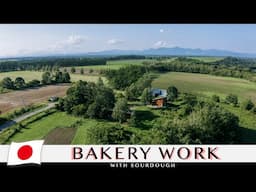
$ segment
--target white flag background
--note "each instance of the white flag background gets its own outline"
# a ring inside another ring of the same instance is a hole
[[[7,165],[17,165],[31,163],[40,164],[41,162],[41,152],[44,140],[35,140],[33,141],[18,143],[12,142],[9,149],[9,153],[8,158]]]
[[[30,163],[62,163],[99,163],[122,162],[170,162],[177,163],[181,162],[202,163],[206,162],[209,163],[256,163],[256,145],[43,145],[43,141],[28,141],[30,142],[18,143],[13,143],[10,145],[0,145],[0,163],[7,163],[9,165],[14,165]],[[211,152],[212,152],[219,158],[215,158]]]

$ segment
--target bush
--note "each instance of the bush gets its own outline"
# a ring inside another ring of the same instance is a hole
[[[145,132],[137,132],[131,136],[131,143],[134,144],[159,144],[167,144],[166,135],[163,131],[155,129],[151,129]]]
[[[218,102],[219,104],[220,100],[220,97],[217,95],[212,95],[212,99],[214,102]]]
[[[242,109],[246,110],[250,110],[254,108],[254,103],[249,99],[248,99],[241,104]]]
[[[227,103],[232,104],[235,106],[237,106],[238,102],[238,97],[237,96],[233,94],[229,94],[228,96],[227,94],[226,101]]]
[[[58,103],[55,104],[56,109],[62,111],[64,111],[64,99],[62,98],[60,98]]]
[[[187,119],[179,120],[175,121],[172,127],[178,128],[179,142],[186,144],[210,144],[212,143],[217,144],[225,144],[238,143],[239,141],[240,130],[239,127],[239,121],[238,117],[222,108],[214,105],[209,105],[202,108],[203,109],[198,109],[190,114]]]
[[[139,125],[138,115],[137,115],[136,111],[133,111],[131,114],[131,116],[129,120],[128,119],[128,124],[133,127],[135,127]]]
[[[85,116],[86,114],[86,112],[87,108],[82,104],[80,104],[75,106],[74,105],[72,114],[76,115],[77,116]]]
[[[256,108],[255,106],[252,110],[253,113],[256,114]]]
[[[40,81],[36,79],[35,79],[31,81],[30,80],[27,84],[27,87],[38,87],[40,85]]]
[[[178,96],[178,89],[174,86],[170,86],[169,88],[168,86],[167,93],[167,99],[170,101],[174,101]]]
[[[129,108],[127,102],[128,101],[124,98],[120,98],[115,104],[115,108],[114,106],[112,115],[113,119],[118,120],[120,123],[125,121],[127,117],[127,112],[128,114]]]
[[[145,104],[150,104],[152,101],[152,96],[151,89],[149,88],[145,88],[142,93],[141,98],[141,102]]]
[[[8,118],[9,120],[16,117],[28,112],[32,111],[45,105],[40,104],[42,105],[32,105],[25,107],[23,107],[14,111],[11,113],[10,112],[7,116],[7,120]]]
[[[75,73],[76,71],[75,67],[72,67],[71,69],[71,73]]]
[[[130,140],[132,133],[131,131],[125,129],[125,128],[118,124],[114,125],[109,125],[107,124],[103,125],[101,124],[100,126],[92,127],[88,128],[87,131],[88,139],[89,139],[91,144],[130,144]]]

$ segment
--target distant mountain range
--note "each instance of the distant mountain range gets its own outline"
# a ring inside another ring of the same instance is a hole
[[[245,57],[256,58],[256,54],[235,52],[225,50],[211,49],[199,49],[201,48],[196,49],[188,48],[174,47],[170,48],[164,47],[162,48],[153,48],[141,50],[121,50],[117,49],[113,50],[108,50],[95,52],[79,53],[70,53],[66,54],[58,53],[40,53],[21,56],[15,57],[18,58],[27,58],[32,57],[30,58],[39,57],[91,57],[111,56],[128,55],[134,55],[155,56],[213,56],[224,57],[228,56],[237,57]],[[9,57],[8,59],[15,58],[13,57]],[[0,58],[3,59],[5,58]]]
[[[243,53],[228,51],[224,50],[210,49],[206,50],[202,49],[182,48],[178,47],[175,47],[171,48],[160,48],[152,49],[154,48],[142,50],[117,50],[119,49],[114,50],[110,50],[95,52],[89,52],[85,55],[94,55],[96,56],[105,55],[109,56],[114,55],[143,55],[168,56],[223,56],[244,57],[256,57],[256,54]]]

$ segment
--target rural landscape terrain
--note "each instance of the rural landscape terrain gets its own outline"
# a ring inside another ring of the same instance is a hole
[[[174,24],[140,24],[136,25],[130,24],[58,24],[54,25],[42,24],[35,25],[25,24],[0,24],[0,144],[8,144],[14,141],[19,142],[41,139],[45,140],[45,144],[256,144],[256,53],[255,40],[256,25],[244,25],[236,24],[232,25]]]
[[[0,99],[1,119],[0,143],[6,144],[12,141],[24,141],[36,139],[45,139],[45,144],[154,144],[183,143],[187,144],[198,143],[256,143],[256,74],[253,70],[256,66],[256,60],[230,57],[156,57],[132,56],[123,57],[108,57],[99,59],[99,66],[96,58],[91,60],[86,58],[84,62],[79,65],[72,65],[77,59],[61,58],[47,59],[46,64],[38,66],[37,58],[28,62],[24,61],[1,61],[0,66],[8,66],[0,72],[1,89]],[[163,98],[152,94],[152,90],[167,91]],[[10,62],[13,70],[7,69]],[[19,117],[25,117],[16,122]],[[58,64],[50,65],[53,61]],[[20,69],[21,64],[24,69]]]

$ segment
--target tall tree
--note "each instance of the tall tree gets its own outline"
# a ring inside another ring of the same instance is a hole
[[[14,89],[14,83],[10,77],[6,77],[2,80],[2,84],[1,82],[3,88],[12,89]]]
[[[71,78],[70,77],[69,73],[68,72],[64,72],[63,74],[63,78],[62,78],[64,83],[69,83]]]
[[[72,67],[71,69],[71,73],[75,73],[76,71],[75,67]]]
[[[168,86],[167,93],[167,99],[170,101],[174,101],[178,96],[178,89],[174,86],[170,86],[169,88]]]
[[[107,119],[111,117],[112,110],[114,106],[115,102],[115,99],[113,90],[109,88],[105,87],[97,87],[97,91],[95,96],[94,101],[89,107],[87,113],[91,118],[103,118]]]
[[[14,84],[17,89],[23,89],[26,85],[25,80],[21,77],[17,77],[15,80]]]
[[[48,72],[44,72],[42,75],[42,84],[51,84],[51,76],[50,72],[46,71]]]
[[[128,101],[124,98],[120,98],[116,103],[114,108],[113,111],[112,115],[113,119],[117,120],[121,123],[125,121],[126,119],[127,113],[129,110],[127,102]]]
[[[145,104],[150,104],[152,100],[152,96],[151,89],[149,88],[145,88],[141,96],[141,101]]]
[[[55,74],[55,82],[58,83],[59,83],[63,82],[63,75],[61,71],[56,71]]]
[[[104,85],[103,81],[101,77],[99,77],[97,82],[97,86],[100,87],[104,86]]]

